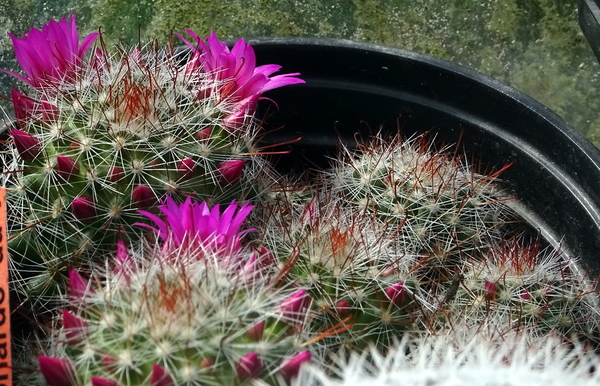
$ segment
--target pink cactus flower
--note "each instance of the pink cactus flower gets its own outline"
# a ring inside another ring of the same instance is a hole
[[[30,84],[34,87],[42,87],[47,84],[57,81],[73,82],[77,71],[85,54],[99,34],[93,33],[86,36],[80,44],[76,23],[75,15],[69,15],[69,19],[62,18],[59,22],[51,20],[48,24],[44,24],[41,31],[33,27],[27,34],[23,34],[21,40],[9,33],[14,49],[16,57],[26,76],[6,71],[4,71]]]
[[[38,357],[40,370],[46,381],[48,386],[69,386],[74,385],[76,380],[75,373],[72,363],[68,360],[43,356]]]
[[[166,216],[165,221],[153,214],[145,211],[138,211],[156,224],[157,228],[141,223],[135,224],[154,230],[160,238],[172,247],[178,248],[182,246],[191,248],[232,251],[239,250],[241,246],[241,237],[252,229],[239,231],[245,219],[254,207],[246,203],[240,207],[233,201],[221,214],[218,203],[211,210],[205,202],[199,203],[189,197],[181,204],[177,203],[169,195],[158,209]]]
[[[273,64],[256,66],[256,60],[254,51],[251,45],[245,43],[244,39],[238,40],[230,51],[225,43],[219,40],[215,31],[203,39],[189,29],[185,31],[195,40],[197,44],[192,44],[180,35],[176,34],[192,51],[193,56],[188,66],[188,71],[195,71],[199,69],[207,72],[214,73],[217,79],[225,83],[218,89],[221,98],[226,99],[231,103],[240,105],[233,111],[242,110],[251,115],[261,94],[269,90],[293,84],[305,83],[305,81],[296,77],[300,73],[293,73],[270,76],[280,70],[281,66]],[[214,90],[200,90],[206,95],[211,94]]]
[[[496,295],[498,291],[498,288],[496,284],[487,280],[485,280],[484,285],[484,297],[486,301],[495,301],[496,299]]]

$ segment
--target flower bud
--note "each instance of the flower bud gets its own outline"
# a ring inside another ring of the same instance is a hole
[[[111,182],[116,182],[120,180],[124,177],[124,172],[122,168],[118,167],[111,167],[109,170],[108,175]]]
[[[311,353],[305,350],[301,352],[290,358],[284,359],[283,364],[282,362],[281,372],[285,379],[289,381],[297,376],[300,369],[301,365],[311,360]]]
[[[66,180],[79,173],[79,164],[73,159],[67,156],[57,156],[56,169],[59,175]]]
[[[91,198],[84,196],[80,196],[75,198],[72,202],[71,206],[71,210],[73,214],[77,219],[81,221],[89,219],[96,215],[96,211],[93,200]]]
[[[335,310],[337,314],[340,318],[344,318],[350,314],[351,310],[350,303],[346,300],[342,300],[338,302],[337,302],[335,306]]]
[[[132,194],[132,200],[138,208],[148,208],[158,201],[157,200],[153,191],[149,186],[145,185],[138,185],[133,189]]]
[[[153,364],[152,368],[152,372],[150,376],[150,386],[173,386],[174,382],[171,376],[164,367],[158,366],[160,365]]]
[[[71,313],[69,311],[63,310],[62,317],[63,315],[63,326],[65,333],[66,340],[67,344],[71,345],[75,345],[82,342],[85,337],[87,330],[89,326],[87,322],[75,316]]]
[[[17,129],[10,130],[10,135],[12,136],[15,146],[19,154],[23,160],[28,161],[34,160],[41,152],[41,147],[39,139],[28,133]]]
[[[178,170],[181,175],[186,177],[192,175],[196,168],[196,163],[190,158],[185,158],[179,163],[178,168]]]
[[[399,282],[385,289],[385,293],[389,300],[394,304],[399,306],[404,304],[406,300],[407,292],[403,282]]]
[[[236,366],[237,375],[240,379],[244,380],[258,376],[262,370],[262,363],[255,352],[251,352],[240,359]]]
[[[243,160],[229,160],[221,162],[218,166],[218,169],[223,183],[230,184],[237,182],[241,178],[245,161]]]
[[[94,386],[120,386],[117,382],[110,379],[95,376],[91,378],[91,385]]]
[[[262,340],[265,326],[265,320],[258,322],[254,325],[248,329],[246,333],[251,340],[255,342]]]
[[[19,127],[23,128],[27,120],[31,115],[35,107],[35,102],[29,98],[23,95],[13,88],[11,91],[12,97],[12,101],[14,109],[15,115],[16,120]]]
[[[311,302],[311,299],[306,290],[302,289],[293,294],[281,303],[278,310],[279,314],[281,315],[284,322],[294,324],[302,323],[305,317]]]
[[[209,369],[216,364],[215,363],[215,362],[209,358],[205,358],[201,360],[200,364],[200,368],[205,369]]]
[[[49,357],[43,356],[38,357],[40,370],[46,381],[48,386],[69,386],[74,385],[76,380],[74,368],[70,361],[63,359]]]
[[[486,301],[495,301],[498,289],[496,284],[487,280],[485,280],[484,285],[484,297]]]
[[[93,293],[92,289],[88,287],[88,283],[78,272],[73,269],[69,270],[69,283],[68,298],[72,305],[76,306],[80,305],[88,294]]]
[[[212,133],[212,129],[211,127],[207,127],[203,129],[198,131],[195,135],[195,137],[198,141],[202,141],[206,140],[210,138]]]

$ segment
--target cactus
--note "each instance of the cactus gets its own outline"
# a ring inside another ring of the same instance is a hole
[[[593,284],[581,277],[574,262],[558,250],[541,249],[539,242],[527,243],[518,238],[508,239],[490,249],[482,260],[470,260],[464,266],[460,275],[460,283],[454,294],[446,294],[438,320],[442,325],[446,323],[453,324],[459,321],[470,329],[480,325],[494,325],[497,330],[506,332],[526,328],[535,336],[543,336],[552,331],[556,331],[568,337],[576,333],[591,340],[598,332],[597,301]]]
[[[98,49],[88,61],[84,55],[96,35],[89,35],[79,46],[74,16],[68,25],[65,19],[45,25],[42,33],[34,28],[21,40],[13,37],[16,54],[28,77],[17,75],[32,86],[27,96],[13,90],[16,122],[9,131],[13,141],[11,148],[3,158],[4,166],[3,184],[9,188],[11,248],[15,271],[23,277],[19,284],[27,296],[45,298],[63,290],[68,267],[86,267],[95,256],[109,252],[119,238],[134,241],[140,236],[132,224],[143,219],[137,209],[154,210],[161,199],[168,195],[182,201],[189,195],[212,203],[251,198],[262,192],[269,182],[267,176],[269,167],[256,148],[260,128],[253,123],[252,116],[262,92],[285,85],[304,82],[290,74],[268,77],[280,67],[273,65],[255,67],[253,48],[240,40],[231,52],[214,34],[208,37],[208,45],[193,47],[193,59],[182,66],[182,57],[171,50],[158,50],[151,46],[113,55]],[[35,50],[49,44],[48,52]],[[47,61],[36,61],[37,54]],[[59,64],[54,63],[57,57],[63,58]]]
[[[343,147],[345,159],[337,161],[330,176],[335,193],[356,210],[366,210],[378,216],[381,221],[401,229],[397,236],[403,240],[405,251],[425,255],[429,260],[426,266],[432,270],[427,275],[432,279],[446,276],[459,261],[458,254],[478,253],[492,239],[499,238],[497,228],[509,218],[509,210],[500,202],[509,198],[495,184],[500,171],[490,175],[478,175],[464,162],[441,151],[432,152],[431,145],[424,136],[403,140],[399,134],[394,138],[374,137],[370,143],[360,145],[355,153]]]
[[[257,379],[273,384],[294,378],[301,364],[310,360],[312,355],[303,345],[306,339],[301,328],[312,301],[304,289],[287,285],[275,285],[278,278],[273,271],[273,260],[267,251],[253,252],[239,243],[245,232],[238,230],[252,207],[232,204],[221,213],[189,199],[180,206],[172,201],[161,206],[165,221],[149,213],[157,226],[157,236],[163,244],[132,253],[119,241],[114,267],[103,276],[86,281],[75,271],[70,272],[68,297],[70,309],[62,312],[62,328],[59,339],[66,353],[64,358],[40,356],[40,368],[49,384],[84,385],[185,385],[209,384],[230,385],[249,384]]]
[[[368,212],[356,213],[341,205],[331,192],[318,192],[305,188],[302,193],[292,187],[281,189],[281,194],[288,193],[289,203],[282,200],[273,203],[264,230],[262,241],[277,257],[290,280],[307,289],[314,301],[314,313],[307,328],[317,334],[321,331],[337,331],[314,344],[328,347],[361,350],[372,344],[382,348],[388,347],[399,336],[407,331],[424,329],[423,321],[432,305],[432,298],[413,271],[418,261],[418,256],[405,254],[387,228]]]
[[[597,385],[600,381],[600,376],[597,369],[600,364],[600,357],[590,349],[577,342],[571,345],[566,344],[558,337],[551,335],[530,341],[525,331],[522,335],[513,335],[490,338],[486,336],[472,334],[466,339],[457,340],[455,335],[422,337],[406,335],[385,357],[373,348],[360,355],[354,353],[348,358],[339,357],[333,374],[328,374],[324,369],[313,366],[305,366],[292,384],[296,386],[346,386],[361,385],[384,386],[407,384],[418,386],[478,385],[483,386],[517,386],[528,385],[532,386]]]

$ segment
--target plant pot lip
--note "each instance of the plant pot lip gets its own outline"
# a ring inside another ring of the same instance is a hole
[[[247,39],[247,42],[253,46],[303,46],[330,47],[334,49],[353,51],[362,54],[377,53],[411,60],[438,68],[443,71],[453,73],[488,87],[524,106],[543,118],[567,137],[569,137],[600,169],[600,150],[594,145],[581,133],[573,128],[561,117],[549,108],[526,94],[502,82],[471,68],[437,57],[417,52],[368,42],[364,42],[342,39],[311,37],[259,37]]]

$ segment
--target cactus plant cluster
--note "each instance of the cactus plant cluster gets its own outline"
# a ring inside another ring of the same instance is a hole
[[[595,382],[598,376],[586,374],[600,359],[585,350],[598,333],[597,303],[593,286],[564,254],[518,236],[510,224],[516,217],[504,203],[510,198],[498,178],[503,170],[481,173],[445,148],[437,151],[426,137],[377,136],[353,150],[344,146],[329,170],[319,171],[309,183],[278,175],[259,151],[260,128],[253,116],[262,93],[274,88],[303,82],[296,74],[272,75],[281,68],[276,65],[255,66],[254,51],[241,39],[230,49],[213,33],[204,39],[188,29],[189,40],[178,34],[188,50],[182,54],[152,46],[110,53],[101,43],[85,57],[97,36],[92,33],[80,44],[73,16],[11,40],[26,75],[14,74],[30,85],[28,93],[12,92],[16,120],[10,127],[3,182],[9,191],[11,256],[14,283],[36,311],[45,303],[53,322],[38,331],[46,340],[36,352],[38,373],[49,386],[186,385],[350,385],[358,382],[440,384],[453,379],[480,380],[517,373],[525,380],[540,380],[562,369],[559,379]],[[542,350],[553,360],[544,362],[535,353]]]
[[[20,39],[12,36],[18,58],[29,77],[19,76],[31,85],[26,96],[13,89],[16,123],[8,130],[14,144],[4,158],[4,184],[9,187],[9,204],[13,209],[10,233],[15,266],[24,275],[22,286],[26,295],[38,297],[45,292],[56,292],[65,281],[68,266],[85,266],[97,255],[109,252],[119,237],[134,241],[141,235],[131,224],[142,219],[136,210],[154,208],[166,194],[183,200],[189,196],[214,203],[255,197],[268,185],[268,179],[257,177],[268,169],[262,158],[256,156],[259,128],[250,120],[262,91],[302,81],[291,74],[268,77],[279,68],[274,65],[255,67],[253,49],[241,39],[231,51],[212,34],[203,46],[192,46],[192,60],[185,66],[180,65],[182,57],[171,50],[160,50],[151,46],[112,54],[98,47],[87,60],[84,54],[98,35],[91,34],[79,45],[74,17],[45,25],[43,33],[34,29]],[[70,36],[67,42],[58,39],[65,35]],[[37,51],[41,46],[50,52]]]

